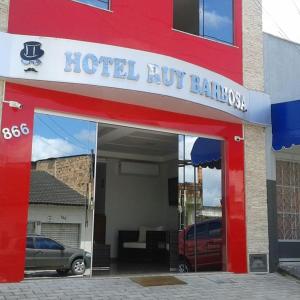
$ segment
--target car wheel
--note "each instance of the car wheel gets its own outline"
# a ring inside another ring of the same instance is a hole
[[[70,269],[58,269],[55,271],[59,274],[58,275],[62,276],[66,276],[68,274],[69,270]]]
[[[178,272],[181,273],[185,273],[189,272],[189,266],[186,260],[182,258],[179,262],[178,265]]]
[[[84,274],[86,268],[84,260],[81,258],[77,259],[75,259],[72,264],[71,269],[73,275],[80,275]]]

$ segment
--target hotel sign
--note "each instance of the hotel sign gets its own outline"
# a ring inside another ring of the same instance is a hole
[[[247,111],[246,103],[243,95],[239,92],[231,88],[222,85],[218,82],[206,78],[202,78],[198,75],[194,74],[188,74],[184,70],[180,70],[166,65],[162,66],[148,62],[146,71],[146,83],[157,85],[162,85],[166,87],[176,87],[176,89],[184,89],[188,88],[190,92],[199,95],[227,104],[232,107],[243,112]],[[83,72],[94,76],[98,76],[99,80],[103,77],[127,80],[135,81],[139,81],[141,77],[139,73],[136,70],[136,66],[137,62],[133,60],[129,60],[125,58],[120,58],[98,55],[89,53],[84,55],[80,52],[65,52],[66,61],[64,71],[69,72],[79,73]],[[185,86],[185,77],[189,77],[188,81],[188,86]]]
[[[239,122],[241,121],[265,125],[270,125],[270,98],[263,93],[249,90],[237,83],[215,72],[190,63],[167,56],[149,52],[110,45],[63,39],[0,33],[0,78],[11,82],[87,96],[90,97],[139,105],[171,111],[228,121]]]

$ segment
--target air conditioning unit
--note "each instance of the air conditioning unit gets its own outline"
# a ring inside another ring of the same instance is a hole
[[[141,162],[129,161],[121,161],[119,165],[119,170],[120,174],[127,175],[134,175],[153,176],[159,176],[159,165],[154,163]]]

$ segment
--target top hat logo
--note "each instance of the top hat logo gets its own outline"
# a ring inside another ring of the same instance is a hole
[[[35,66],[37,66],[41,64],[41,60],[40,59],[44,54],[44,50],[41,49],[41,43],[39,42],[34,41],[24,42],[24,48],[21,50],[20,55],[22,59],[23,60],[21,60],[24,65],[28,65],[32,64]],[[26,69],[25,68],[25,72],[32,71],[37,72],[37,70],[36,69],[31,67]]]
[[[21,50],[20,54],[22,59],[26,61],[36,60],[43,56],[44,52],[41,48],[41,43],[33,41],[29,41],[31,42],[25,42],[24,45],[24,49]]]

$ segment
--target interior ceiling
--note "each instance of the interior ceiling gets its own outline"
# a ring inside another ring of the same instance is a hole
[[[98,157],[128,157],[128,155],[136,156],[139,159],[143,159],[143,156],[146,160],[163,161],[168,160],[173,158],[177,158],[178,148],[178,136],[175,134],[166,133],[127,127],[115,125],[99,124],[98,127],[98,149],[97,153]]]

